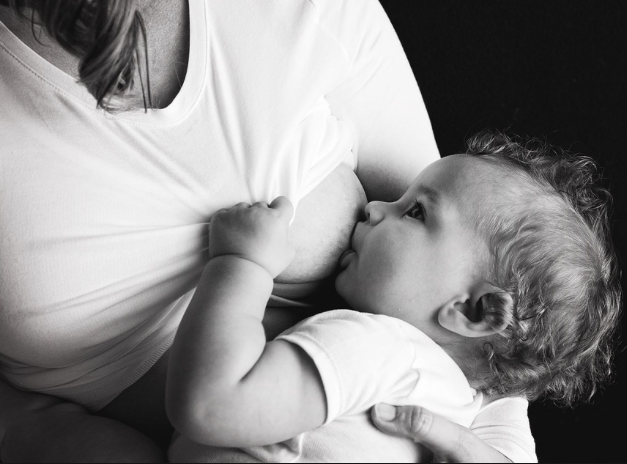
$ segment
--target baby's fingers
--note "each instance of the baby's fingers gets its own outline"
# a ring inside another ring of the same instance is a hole
[[[213,217],[217,217],[216,216],[221,214],[228,213],[237,209],[248,208],[252,206],[248,203],[244,202],[240,202],[231,207],[227,207],[221,208],[214,212]]]
[[[294,212],[294,208],[291,202],[287,197],[283,196],[279,196],[273,200],[269,207],[280,211],[283,217],[286,217],[290,219],[290,221],[293,216]]]

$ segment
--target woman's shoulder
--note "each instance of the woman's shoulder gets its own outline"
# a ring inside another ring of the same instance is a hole
[[[358,51],[364,35],[376,30],[383,24],[388,22],[387,16],[378,0],[309,0],[311,4],[315,6],[321,26],[331,35],[350,57]]]

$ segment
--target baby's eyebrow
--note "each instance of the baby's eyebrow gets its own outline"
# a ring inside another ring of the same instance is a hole
[[[417,190],[417,193],[421,194],[426,196],[430,203],[434,204],[436,205],[440,203],[441,196],[439,192],[427,186],[419,186]]]

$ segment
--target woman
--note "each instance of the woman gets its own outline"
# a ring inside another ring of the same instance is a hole
[[[0,10],[0,98],[1,176],[0,309],[0,374],[10,385],[70,401],[59,404],[48,396],[20,393],[4,385],[1,423],[6,430],[1,459],[49,457],[54,460],[85,459],[81,452],[118,449],[125,460],[147,455],[124,454],[114,432],[123,422],[161,441],[170,433],[162,404],[168,347],[204,264],[206,222],[217,209],[241,201],[268,200],[283,194],[298,206],[291,231],[298,257],[278,280],[271,306],[285,305],[312,292],[332,271],[364,199],[355,171],[369,199],[389,200],[399,195],[422,168],[439,156],[426,111],[400,44],[380,5],[374,1],[184,1],[136,0],[37,2],[33,13],[45,26],[46,33],[14,14],[8,5],[29,7],[30,1],[5,1]],[[287,327],[307,313],[276,309],[268,312],[269,331]],[[72,441],[71,428],[81,424],[94,428],[95,444]],[[467,443],[453,437],[453,446],[438,447],[451,439],[438,436],[431,444],[437,453],[447,454]],[[473,444],[469,456],[480,459],[495,451],[468,432]],[[82,413],[84,407],[108,419],[95,423]],[[23,429],[41,448],[22,446]],[[416,435],[435,430],[414,428]],[[445,421],[433,423],[450,431]]]

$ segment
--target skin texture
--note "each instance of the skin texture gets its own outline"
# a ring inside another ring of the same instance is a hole
[[[303,282],[322,281],[330,277],[337,268],[338,257],[348,248],[353,227],[366,203],[365,193],[355,173],[345,165],[340,165],[334,170],[309,194],[300,202],[293,222],[289,229],[290,240],[295,251],[295,256],[288,266],[275,278],[276,282],[297,284]]]

